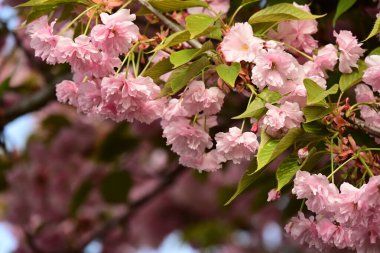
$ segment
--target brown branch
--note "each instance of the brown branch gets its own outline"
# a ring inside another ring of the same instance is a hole
[[[361,130],[370,135],[380,138],[380,128],[368,124],[364,121],[353,117],[349,118],[347,118],[347,120],[350,124],[351,123],[352,128]]]
[[[116,227],[121,225],[125,225],[136,212],[171,186],[172,184],[186,169],[185,167],[179,165],[176,169],[171,172],[164,177],[157,187],[140,199],[133,202],[129,205],[129,209],[124,214],[119,217],[112,219],[105,223],[101,228],[96,231],[91,235],[89,237],[79,248],[77,252],[81,252],[89,243],[97,239],[101,239],[107,236],[108,232],[112,229]]]
[[[23,115],[37,110],[41,108],[51,101],[55,99],[55,84],[65,79],[69,78],[69,75],[65,75],[61,78],[57,78],[50,73],[50,66],[41,62],[37,61],[33,54],[28,50],[24,46],[22,41],[14,31],[8,29],[6,23],[0,22],[1,27],[5,30],[6,34],[11,35],[15,39],[15,43],[17,48],[21,49],[28,60],[30,66],[39,72],[44,81],[45,85],[42,89],[36,92],[20,102],[5,111],[0,111],[0,130],[2,130],[5,125],[18,117]]]

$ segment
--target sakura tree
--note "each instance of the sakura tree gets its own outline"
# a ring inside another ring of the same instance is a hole
[[[40,79],[40,90],[25,96],[10,85],[11,77],[20,74],[15,70],[3,82],[0,92],[3,97],[2,126],[21,115],[34,111],[39,127],[29,142],[24,155],[9,151],[3,142],[4,177],[7,184],[4,195],[5,219],[13,224],[21,242],[17,252],[83,252],[91,242],[100,242],[103,252],[137,252],[143,245],[157,246],[166,235],[175,230],[185,231],[183,238],[197,248],[214,252],[265,252],[260,243],[240,245],[230,238],[238,232],[256,233],[267,216],[279,221],[282,214],[289,214],[284,223],[288,246],[295,243],[313,251],[373,253],[380,252],[380,114],[379,110],[380,74],[380,50],[378,46],[380,29],[380,5],[375,1],[340,0],[330,4],[322,1],[240,0],[31,0],[27,1],[5,1],[20,11],[18,29],[9,28],[5,20],[0,24],[11,45],[22,53],[14,58],[28,60],[29,75],[36,74]],[[253,212],[249,206],[263,199],[263,204]],[[203,224],[198,230],[192,227],[192,219]]]

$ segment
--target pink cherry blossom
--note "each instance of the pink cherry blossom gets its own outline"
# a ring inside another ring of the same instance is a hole
[[[69,62],[71,66],[74,73],[79,73],[83,76],[93,76],[98,78],[106,76],[111,74],[115,72],[115,68],[120,66],[121,62],[119,58],[111,56],[108,54],[99,51],[93,44],[90,37],[84,35],[80,35],[73,41],[68,38],[63,38],[59,39],[57,45],[58,59],[63,62],[65,61]]]
[[[71,105],[77,105],[77,102],[78,88],[77,84],[71,81],[65,80],[60,83],[56,85],[56,92],[57,100],[62,103],[67,103],[67,102]]]
[[[363,77],[363,81],[368,84],[372,86],[375,91],[379,92],[380,90],[380,55],[371,55],[367,57],[366,56],[365,63],[366,63],[368,67],[365,71]]]
[[[77,101],[78,99],[78,105],[77,110],[82,113],[94,116],[98,113],[98,107],[102,100],[101,95],[100,82],[96,80],[90,80],[86,82],[79,85],[78,94]]]
[[[235,127],[230,128],[228,133],[217,133],[215,137],[216,142],[217,142],[216,146],[216,150],[221,154],[228,160],[232,160],[236,164],[240,164],[244,160],[250,160],[253,154],[258,150],[259,144],[257,140],[257,136],[251,132],[246,132],[242,133],[241,129]]]
[[[55,64],[59,62],[57,58],[56,46],[59,40],[59,36],[53,34],[53,29],[56,22],[52,22],[49,26],[47,16],[43,16],[38,19],[27,25],[26,33],[30,36],[31,40],[30,45],[35,51],[35,55],[46,61],[49,64]]]
[[[355,88],[356,97],[356,101],[359,103],[366,102],[375,102],[376,100],[376,99],[373,92],[370,87],[364,84],[358,84]]]
[[[171,98],[163,111],[163,113],[161,121],[161,125],[164,127],[170,123],[170,122],[182,117],[187,117],[192,115],[182,106],[182,104],[181,100],[175,98]]]
[[[195,115],[195,114],[203,111],[205,114],[210,115],[218,113],[221,109],[224,99],[225,95],[220,89],[216,87],[212,87],[207,89],[205,88],[205,84],[201,81],[194,81],[189,84],[188,89],[184,92],[182,104],[185,109],[191,114]]]
[[[181,118],[172,122],[165,127],[163,131],[163,135],[167,140],[167,145],[172,145],[172,151],[180,155],[191,156],[195,158],[200,157],[204,153],[206,148],[211,148],[213,144],[211,138],[207,132],[203,128],[191,125],[191,121],[185,118]]]
[[[303,171],[298,171],[294,181],[293,194],[297,195],[297,198],[302,199],[307,198],[306,204],[310,210],[316,212],[320,212],[322,211],[328,214],[330,211],[330,207],[335,203],[338,194],[338,190],[335,185],[329,183],[328,179],[324,175],[320,174],[316,175],[311,175],[310,173]]]
[[[279,107],[274,106],[270,104],[265,104],[268,110],[263,120],[263,124],[275,130],[279,130],[284,128],[289,129],[300,126],[301,122],[303,122],[303,113],[300,109],[299,104],[286,101],[286,102]]]
[[[260,39],[254,36],[251,25],[247,23],[236,23],[231,29],[225,36],[221,44],[221,51],[226,61],[231,62],[238,62],[243,61],[252,62],[263,47],[263,40]]]
[[[375,109],[367,105],[361,105],[358,107],[362,110],[360,110],[360,115],[365,121],[368,125],[372,125],[378,127],[380,127],[380,112],[375,110]],[[360,84],[356,86],[355,91],[356,95],[356,99],[358,103],[369,102],[376,102],[376,99],[374,94],[370,87],[364,84]]]
[[[279,89],[289,80],[297,80],[300,76],[304,76],[302,70],[296,59],[292,55],[281,50],[273,50],[271,49],[258,55],[254,61],[255,65],[252,70],[252,77],[251,75],[252,83],[255,85],[261,90],[266,86],[268,86],[274,90]]]
[[[293,217],[290,221],[285,228],[286,232],[295,240],[302,244],[306,244],[310,247],[314,247],[320,250],[324,250],[325,246],[323,242],[319,237],[316,224],[313,216],[306,218],[303,213],[299,212],[298,217]]]
[[[185,155],[181,155],[179,161],[179,163],[187,167],[199,170],[199,171],[214,172],[222,168],[222,163],[226,161],[225,158],[214,149],[208,152],[198,156]]]
[[[276,200],[280,199],[281,195],[282,194],[278,191],[277,190],[275,187],[274,189],[273,189],[268,192],[268,195],[267,202],[277,201]]]
[[[209,6],[212,10],[212,11],[207,8],[198,7],[194,7],[190,8],[187,9],[190,14],[204,14],[208,15],[215,16],[215,14],[221,14],[219,13],[225,14],[227,13],[230,7],[230,0],[206,0],[206,1],[209,5]]]
[[[148,77],[126,78],[124,73],[116,76],[102,78],[101,89],[102,102],[99,109],[99,113],[105,117],[110,118],[116,121],[120,121],[127,120],[131,122],[135,120],[146,123],[150,123],[154,120],[160,117],[161,114],[164,107],[163,100],[153,101],[160,94],[160,88],[154,83],[152,79]]]
[[[139,29],[133,22],[136,18],[135,14],[130,14],[130,10],[126,9],[122,9],[113,14],[101,13],[100,16],[103,24],[99,24],[93,27],[91,33],[91,37],[95,46],[101,49],[105,52],[112,55],[118,55],[123,53],[127,53],[132,46],[132,44],[138,40]]]
[[[355,36],[354,37],[350,31],[343,30],[338,33],[334,31],[334,36],[336,37],[336,41],[338,45],[340,53],[339,62],[339,70],[343,73],[351,73],[352,71],[352,67],[358,67],[357,62],[359,58],[363,55],[364,51],[366,51],[361,48],[362,43],[358,43],[358,41]]]
[[[304,51],[311,54],[313,50],[317,48],[318,42],[311,36],[318,31],[317,24],[317,20],[293,20],[289,21],[280,22],[277,28],[277,31],[270,31],[269,36],[275,39],[286,43],[291,45],[296,48]],[[310,13],[310,9],[307,5],[299,6],[301,5],[293,4],[297,7],[306,11]]]
[[[306,147],[299,149],[297,153],[297,154],[299,158],[299,159],[303,160],[307,158],[309,154],[308,148]]]

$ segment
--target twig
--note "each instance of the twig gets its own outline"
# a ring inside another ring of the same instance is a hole
[[[367,124],[367,123],[362,120],[355,118],[350,117],[352,118],[347,118],[347,122],[348,120],[351,124],[351,125],[353,128],[362,130],[368,134],[380,138],[380,128],[370,125]]]
[[[83,250],[88,244],[94,240],[104,238],[111,229],[116,227],[120,225],[125,225],[130,219],[137,211],[148,203],[153,199],[166,190],[186,169],[182,166],[178,166],[177,169],[166,175],[156,188],[146,195],[140,199],[133,202],[129,205],[129,209],[124,214],[119,217],[112,219],[105,223],[100,229],[96,231],[91,235],[88,238],[79,248],[80,249],[78,252]]]
[[[30,112],[37,110],[46,105],[49,101],[54,100],[55,96],[55,84],[61,81],[61,80],[69,78],[68,74],[58,79],[51,75],[47,68],[49,68],[49,66],[40,62],[36,61],[34,55],[24,47],[22,42],[18,36],[15,32],[8,29],[6,23],[0,21],[0,25],[2,26],[6,33],[14,37],[16,46],[23,51],[31,67],[37,70],[41,75],[45,84],[44,88],[43,88],[30,96],[27,99],[23,100],[7,110],[0,113],[0,132],[6,124],[18,117]]]
[[[172,21],[160,12],[153,7],[148,1],[149,0],[138,0],[138,2],[144,6],[151,12],[155,15],[165,24],[171,29],[176,32],[179,32],[184,30],[182,26],[179,25]],[[201,49],[202,45],[199,41],[195,40],[192,40],[188,42],[188,43],[195,48]]]

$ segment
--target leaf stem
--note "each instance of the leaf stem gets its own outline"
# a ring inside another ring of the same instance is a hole
[[[76,22],[83,16],[88,12],[93,9],[99,7],[99,4],[95,4],[97,5],[94,5],[88,8],[77,16],[74,20],[73,20],[61,30],[58,34],[58,35],[62,35],[64,33]]]

